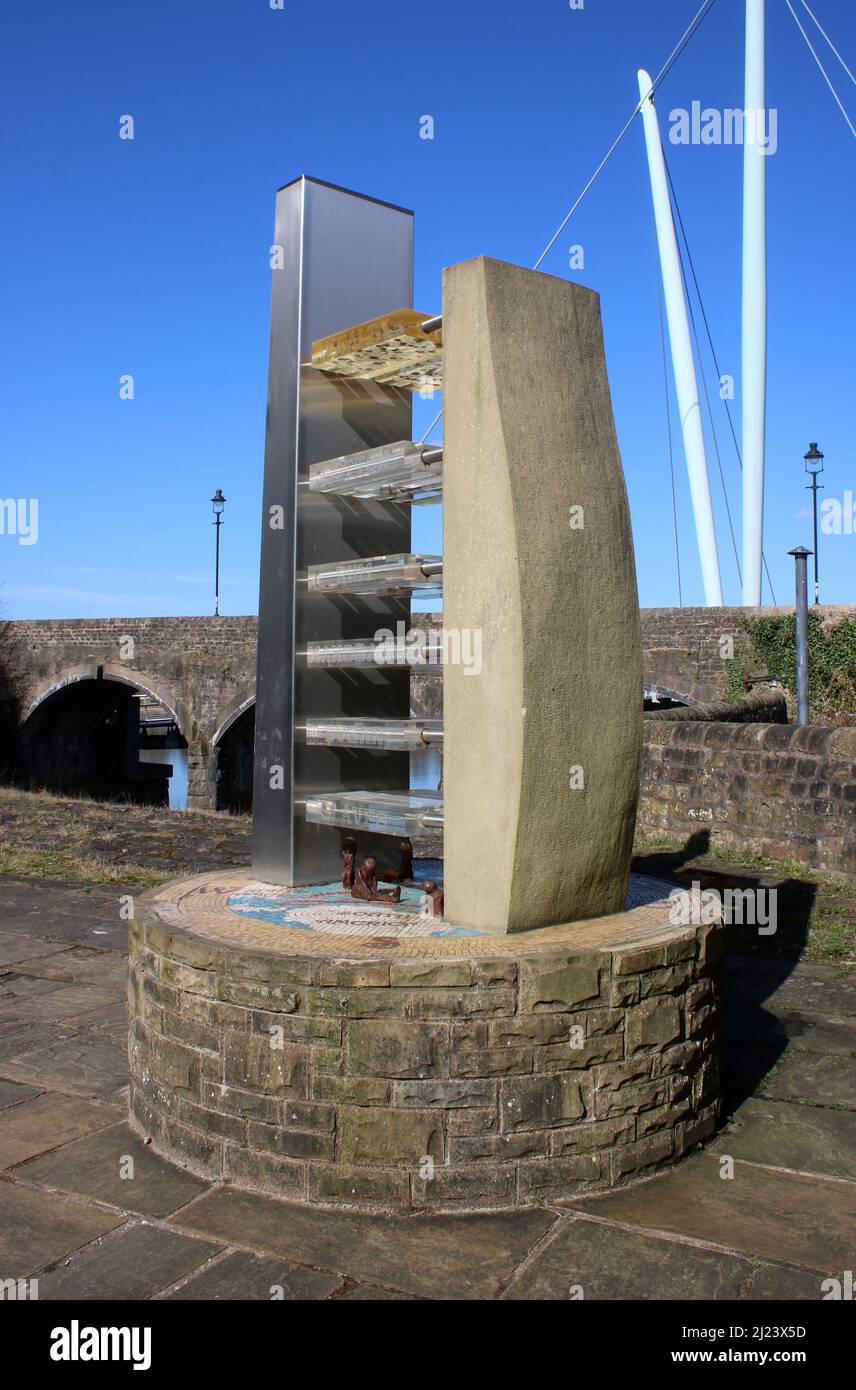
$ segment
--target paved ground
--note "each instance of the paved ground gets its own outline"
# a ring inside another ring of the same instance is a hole
[[[124,926],[117,909],[122,887],[0,878],[0,1279],[39,1276],[39,1299],[270,1299],[273,1295],[291,1299],[568,1299],[579,1288],[587,1299],[820,1299],[822,1282],[856,1266],[856,978],[832,965],[731,959],[727,1068],[732,1118],[712,1146],[668,1174],[620,1191],[577,1200],[561,1207],[498,1214],[389,1218],[318,1212],[210,1185],[164,1163],[131,1135],[125,1124]]]

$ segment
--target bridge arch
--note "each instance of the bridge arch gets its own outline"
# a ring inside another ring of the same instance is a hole
[[[643,684],[643,701],[646,707],[649,703],[656,707],[661,706],[666,707],[673,705],[688,707],[696,706],[699,701],[687,693],[680,692],[665,685],[650,681],[646,679]]]
[[[220,720],[212,741],[214,765],[214,809],[237,814],[250,812],[252,808],[253,774],[253,756],[256,694],[254,689],[232,703]]]
[[[129,674],[128,669],[100,663],[96,666],[88,665],[73,669],[58,678],[54,677],[40,686],[31,698],[22,720],[23,725],[45,701],[68,686],[87,681],[110,681],[130,687],[140,694],[145,695],[164,707],[172,717],[182,736],[187,738],[179,714],[173,703],[162,695],[156,687],[157,678],[144,673],[139,676]]]
[[[169,800],[169,765],[181,759],[178,782],[184,784],[183,755],[177,751],[188,746],[175,700],[159,693],[159,682],[146,674],[99,663],[72,668],[43,681],[32,694],[20,724],[16,780],[32,788],[70,794],[84,793],[98,799],[123,799],[150,804],[166,804]],[[154,736],[142,738],[140,697],[154,707],[147,722]],[[171,758],[163,749],[174,750],[176,757]]]

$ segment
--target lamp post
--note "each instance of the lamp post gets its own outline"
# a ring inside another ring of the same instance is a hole
[[[797,722],[798,727],[809,724],[809,669],[807,575],[807,560],[811,552],[802,545],[788,553],[795,558],[795,572],[796,600],[795,606],[796,652]]]
[[[222,495],[222,491],[219,487],[211,500],[214,514],[214,520],[213,524],[216,528],[215,573],[215,616],[219,616],[219,575],[220,553],[220,529],[222,522],[222,515],[227,498]]]
[[[804,457],[806,472],[812,477],[812,482],[808,487],[813,493],[814,560],[814,604],[819,605],[818,517],[817,500],[818,483],[817,479],[819,473],[823,471],[823,465],[824,455],[818,449],[817,442],[812,442],[808,451]]]

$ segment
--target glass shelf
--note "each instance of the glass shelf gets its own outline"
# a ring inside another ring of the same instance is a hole
[[[430,740],[423,739],[423,733],[434,736],[430,742],[439,742],[437,736],[442,734],[442,719],[327,718],[306,720],[306,744],[329,746],[371,748],[405,752],[424,751]]]
[[[358,830],[413,839],[436,839],[442,832],[443,801],[442,794],[434,791],[411,790],[396,792],[366,791],[342,792],[307,797],[305,805],[306,820],[311,823],[330,825],[350,830]],[[439,823],[424,824],[426,818]]]
[[[436,641],[432,641],[432,629],[425,628],[426,642],[418,646],[397,639],[386,644],[369,639],[320,642],[308,642],[306,652],[307,666],[336,669],[367,669],[409,666],[421,670],[440,670],[442,665],[442,640],[438,631]]]
[[[380,596],[406,592],[420,593],[424,596],[438,596],[440,592],[442,564],[441,557],[407,554],[398,554],[309,566],[307,576],[309,593],[330,594],[364,594]]]
[[[402,441],[397,443],[336,458],[310,466],[309,487],[311,491],[370,500],[412,500],[417,493],[422,501],[429,494],[439,497],[442,487],[442,454],[436,447]]]

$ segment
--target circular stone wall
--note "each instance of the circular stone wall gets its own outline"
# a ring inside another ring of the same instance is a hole
[[[162,1155],[208,1177],[304,1202],[393,1211],[496,1208],[550,1201],[612,1186],[675,1161],[714,1132],[720,1096],[718,1052],[721,927],[673,927],[663,901],[606,918],[512,936],[460,935],[443,922],[359,906],[322,928],[295,916],[292,895],[251,882],[249,874],[231,871],[169,884],[144,896],[130,931],[131,1121]]]

